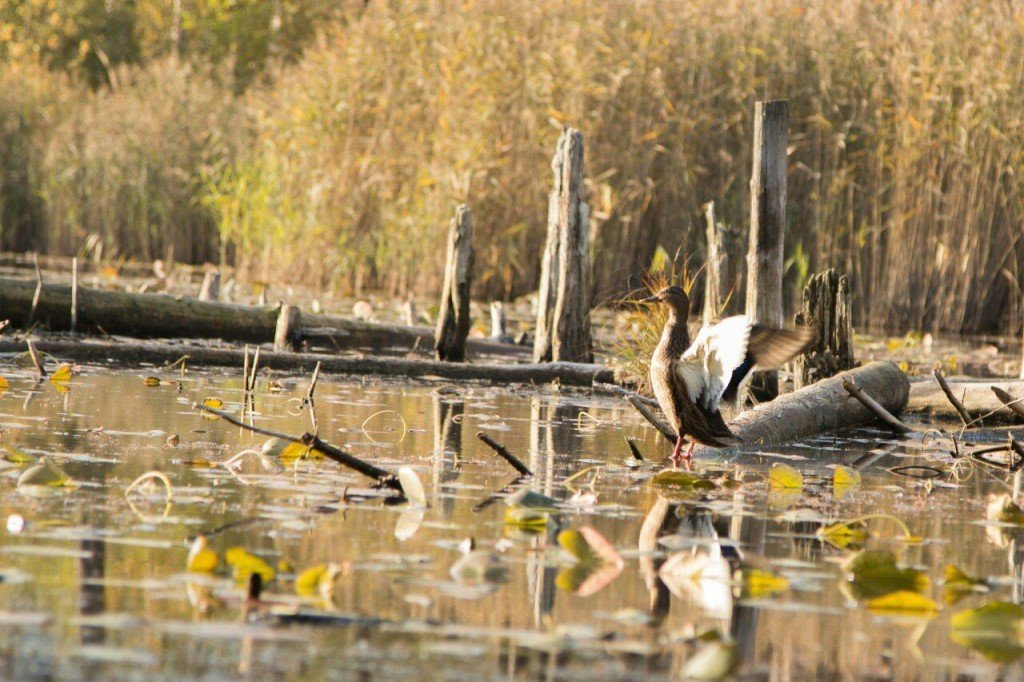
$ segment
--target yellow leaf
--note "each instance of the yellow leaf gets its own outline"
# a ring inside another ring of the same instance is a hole
[[[770,468],[769,479],[771,487],[785,489],[800,489],[803,485],[803,474],[795,468],[787,464],[781,463],[776,463]]]
[[[1006,494],[1002,494],[992,498],[987,506],[987,517],[989,521],[1000,523],[1019,525],[1024,525],[1024,510],[1014,502],[1010,496]]]
[[[17,484],[19,488],[26,486],[32,486],[59,487],[70,486],[72,482],[65,472],[55,465],[45,461],[24,471],[19,478]]]
[[[1024,645],[1020,636],[1021,626],[1024,621],[1024,610],[1018,605],[1006,602],[989,602],[981,607],[956,613],[950,620],[950,637],[956,643],[975,649],[991,660],[1003,663],[1009,663],[1020,657],[1024,651]]]
[[[865,541],[867,537],[866,529],[862,523],[857,523],[847,524],[842,522],[838,522],[821,528],[817,531],[817,537],[823,541],[828,543],[839,549],[844,549],[849,547],[862,545]]]
[[[55,383],[69,383],[72,377],[72,369],[69,364],[63,363],[50,375],[50,380]]]
[[[160,385],[160,379],[156,377],[148,376],[150,377],[145,377],[144,382],[145,387],[156,387]]]
[[[334,582],[340,572],[339,567],[333,564],[328,565],[318,564],[305,570],[295,579],[295,591],[299,596],[308,597],[314,597],[323,596],[333,591]]]
[[[945,571],[944,592],[944,601],[948,604],[953,604],[969,594],[974,593],[982,593],[990,591],[987,582],[967,573],[954,564],[946,565]]]
[[[35,462],[38,458],[32,456],[27,453],[16,446],[11,444],[1,444],[0,448],[8,453],[3,457],[8,461],[15,464],[21,464]]]
[[[858,470],[840,465],[834,469],[833,483],[835,487],[860,485],[862,480],[861,474]]]
[[[221,409],[224,404],[222,400],[218,398],[214,397],[203,399],[202,403],[204,406],[213,409]]]
[[[895,555],[889,550],[863,550],[851,557],[843,566],[844,572],[848,575],[850,587],[855,598],[859,600],[876,598],[894,592],[907,591],[922,592],[929,588],[930,582],[927,576],[914,568],[902,568],[898,566]]]
[[[201,573],[212,573],[216,568],[219,562],[217,553],[208,548],[208,540],[205,536],[199,535],[193,542],[187,557],[186,568],[188,572]]]
[[[788,580],[770,572],[757,569],[745,569],[739,574],[742,596],[752,598],[765,598],[786,591],[789,586]]]
[[[276,574],[273,568],[263,559],[250,553],[242,547],[237,546],[229,549],[225,555],[226,562],[233,567],[236,581],[243,584],[247,583],[251,575],[255,573],[260,575],[264,583],[270,582]]]
[[[7,379],[1,376],[0,377],[0,393],[1,393],[9,389],[9,383]]]
[[[545,512],[533,508],[514,506],[506,508],[505,517],[505,524],[529,531],[542,532],[547,525],[549,520],[549,515]]]
[[[921,617],[932,617],[939,609],[938,604],[932,599],[914,591],[902,590],[871,599],[866,604],[867,608],[872,612],[890,615],[897,615]]]
[[[589,526],[585,526],[578,529],[571,529],[563,531],[557,536],[557,542],[580,562],[591,563],[595,562],[622,565],[623,561],[621,556],[611,543],[596,530]]]

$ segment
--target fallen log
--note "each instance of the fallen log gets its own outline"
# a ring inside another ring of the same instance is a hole
[[[424,377],[458,380],[484,380],[501,384],[524,383],[542,384],[556,381],[563,385],[591,386],[594,381],[607,382],[613,380],[613,371],[607,367],[593,364],[561,362],[510,364],[486,364],[452,363],[429,360],[382,357],[343,357],[313,353],[263,352],[260,357],[261,368],[309,374],[319,361],[322,371],[337,374]],[[181,344],[46,340],[35,343],[38,349],[61,359],[85,363],[108,364],[120,366],[146,364],[157,366],[171,364],[187,355],[187,366],[216,366],[243,367],[244,355],[241,349],[199,347]],[[0,341],[0,353],[22,353],[25,349],[24,343]]]
[[[142,294],[78,287],[78,331],[97,331],[140,338],[215,338],[231,341],[272,343],[275,339],[280,306],[248,306],[151,293]],[[295,333],[300,341],[308,336],[334,349],[369,348],[421,349],[425,354],[431,350],[434,333],[432,328],[381,324],[318,314],[302,314],[302,330]],[[43,283],[34,317],[31,306],[37,286],[35,281],[0,278],[0,314],[15,326],[25,328],[31,319],[54,331],[68,331],[71,326],[71,286]],[[467,350],[474,354],[528,356],[529,348],[482,339],[467,339]]]
[[[842,385],[843,379],[851,379],[891,413],[898,414],[907,404],[909,393],[909,383],[905,374],[892,362],[873,362],[868,365],[841,373],[835,376],[758,406],[741,414],[729,424],[734,433],[742,439],[744,446],[775,445],[799,440],[837,429],[876,424],[876,416],[847,392]],[[694,457],[714,455],[719,449],[698,444],[694,451]]]
[[[1024,398],[1024,381],[1012,380],[995,381],[991,380],[947,380],[950,391],[958,397],[967,410],[972,419],[972,426],[978,426],[975,420],[984,417],[986,425],[1014,423],[1020,419],[1006,407],[993,391],[993,387],[1009,394],[1013,399]],[[907,412],[938,419],[947,419],[960,421],[960,416],[948,400],[942,388],[932,380],[919,379],[911,382],[910,395]]]

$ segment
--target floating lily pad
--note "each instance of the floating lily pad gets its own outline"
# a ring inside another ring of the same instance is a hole
[[[839,549],[850,549],[862,546],[867,538],[866,526],[861,522],[845,523],[841,521],[819,528],[816,534],[819,539]]]
[[[794,490],[798,490],[803,487],[804,479],[802,472],[790,465],[776,461],[772,466],[769,472],[769,480],[771,487],[775,489]]]
[[[991,602],[979,608],[956,613],[950,618],[951,638],[954,642],[978,651],[988,659],[1001,663],[1008,663],[1020,658],[1024,651],[1024,642],[1021,637],[1022,626],[1024,626],[1024,609],[1020,605],[1004,602]]]
[[[939,608],[935,601],[917,592],[908,590],[900,590],[867,601],[866,606],[871,612],[892,616],[922,618],[929,618],[935,615]]]
[[[898,565],[895,555],[891,551],[877,550],[866,550],[857,553],[844,564],[843,569],[848,578],[848,583],[855,600],[869,600],[895,592],[903,591],[922,592],[929,588],[930,582],[926,575],[914,568],[903,568]]]

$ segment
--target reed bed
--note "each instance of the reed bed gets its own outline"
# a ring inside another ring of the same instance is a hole
[[[1024,91],[1024,11],[1012,2],[894,0],[736,0],[560,2],[409,0],[369,3],[366,9],[319,25],[317,37],[298,59],[273,62],[243,93],[214,67],[159,56],[122,70],[116,86],[94,90],[61,74],[12,61],[0,65],[0,84],[25,84],[0,103],[0,188],[3,246],[80,253],[86,248],[123,256],[232,261],[256,278],[302,280],[341,292],[380,289],[397,295],[441,286],[444,234],[456,203],[472,205],[477,249],[476,296],[512,298],[535,289],[546,222],[550,156],[563,124],[583,130],[592,217],[594,301],[606,301],[634,286],[658,248],[703,262],[703,203],[714,200],[719,220],[742,228],[747,221],[753,101],[761,98],[791,100],[787,286],[792,302],[809,272],[831,265],[853,274],[856,324],[861,329],[1017,332],[1022,322],[1021,295],[1024,141],[1019,93]]]

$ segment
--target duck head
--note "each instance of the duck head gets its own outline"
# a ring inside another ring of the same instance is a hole
[[[652,296],[643,299],[639,302],[646,303],[662,303],[668,306],[671,312],[684,319],[688,316],[689,310],[689,299],[687,294],[682,287],[676,285],[672,285],[661,290]]]

